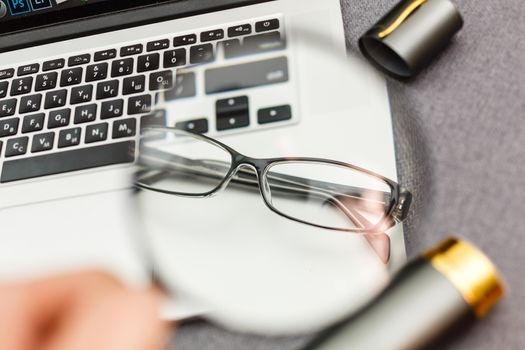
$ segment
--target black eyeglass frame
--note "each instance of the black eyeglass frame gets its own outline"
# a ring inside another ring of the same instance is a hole
[[[154,131],[177,133],[199,139],[212,144],[229,153],[231,157],[231,165],[224,177],[216,187],[209,191],[198,194],[172,191],[162,189],[140,183],[136,181],[134,185],[138,188],[181,197],[202,198],[213,196],[224,190],[243,166],[249,166],[256,174],[259,191],[266,206],[275,213],[290,220],[312,226],[329,230],[363,234],[371,234],[378,233],[383,234],[385,230],[406,219],[412,199],[411,193],[394,181],[376,173],[352,164],[329,159],[310,157],[292,157],[258,158],[249,157],[237,151],[224,143],[205,135],[170,127],[160,126],[150,126],[141,130],[142,134]],[[305,163],[333,165],[348,168],[375,178],[387,184],[391,191],[391,200],[383,217],[373,228],[339,228],[321,225],[299,219],[281,212],[271,204],[264,182],[270,169],[277,164],[292,163]]]

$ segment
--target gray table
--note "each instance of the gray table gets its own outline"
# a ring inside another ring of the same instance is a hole
[[[412,214],[406,225],[406,238],[408,253],[412,256],[441,240],[448,233],[469,239],[483,249],[496,262],[506,279],[509,291],[507,297],[484,321],[452,337],[445,349],[525,349],[525,284],[524,280],[525,258],[525,41],[522,36],[525,31],[525,2],[520,0],[495,1],[491,0],[457,1],[465,20],[465,26],[454,42],[429,68],[410,83],[388,82],[393,113],[400,181],[416,194]],[[171,346],[177,350],[228,350],[297,349],[307,341],[307,337],[275,339],[231,333],[204,322],[197,322],[182,326]],[[351,51],[357,53],[357,38],[396,1],[391,0],[361,1],[357,0],[342,0],[348,46]]]

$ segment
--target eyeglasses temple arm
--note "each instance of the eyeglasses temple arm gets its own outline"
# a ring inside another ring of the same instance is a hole
[[[290,191],[296,193],[312,194],[313,190],[321,191],[325,196],[328,194],[334,198],[341,197],[352,197],[360,200],[369,201],[374,201],[379,204],[383,205],[388,204],[387,193],[380,191],[373,191],[384,196],[384,201],[378,201],[361,195],[366,191],[358,187],[348,186],[343,186],[335,184],[312,180],[308,180],[299,177],[277,173],[270,173],[269,177],[277,181],[273,187],[283,191]],[[149,148],[147,152],[143,152],[149,162],[154,162],[169,170],[176,164],[179,166],[182,164],[188,168],[184,171],[190,171],[198,175],[213,176],[219,177],[225,174],[230,168],[227,162],[213,160],[199,159],[195,160],[161,151],[157,149]],[[256,174],[248,170],[240,169],[231,180],[232,182],[252,186],[258,186]],[[403,220],[406,216],[410,202],[411,194],[405,190],[403,193],[405,200],[401,205],[396,205],[397,210],[395,220]],[[169,174],[162,174],[162,172],[157,172],[152,176],[161,177]],[[222,167],[221,171],[216,170],[217,167]],[[372,190],[365,190],[369,193]]]

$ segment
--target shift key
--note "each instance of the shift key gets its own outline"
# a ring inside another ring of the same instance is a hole
[[[223,67],[208,69],[205,73],[206,94],[210,94],[243,89],[285,82],[289,80],[288,69],[288,60],[285,56],[276,58]]]

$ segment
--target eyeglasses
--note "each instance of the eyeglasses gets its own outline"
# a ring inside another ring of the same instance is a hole
[[[258,189],[267,207],[275,213],[294,221],[321,228],[357,233],[381,233],[406,218],[411,202],[411,194],[393,181],[372,172],[344,162],[317,158],[281,158],[259,159],[246,156],[218,141],[206,136],[168,127],[152,127],[143,130],[140,142],[138,163],[139,167],[135,180],[138,188],[184,197],[204,198],[214,195],[223,190],[230,184],[243,187],[248,190]]]

